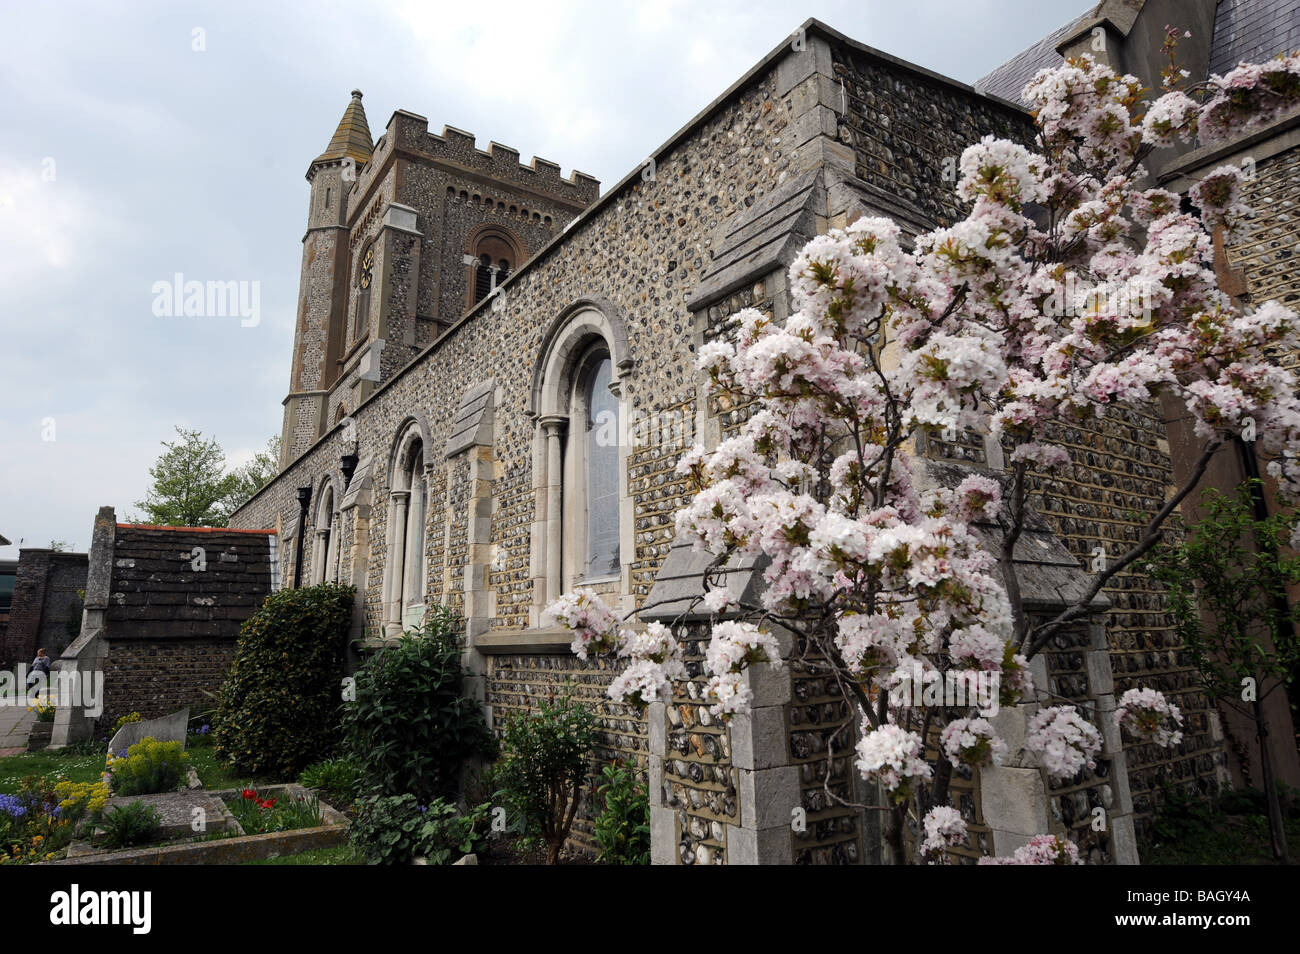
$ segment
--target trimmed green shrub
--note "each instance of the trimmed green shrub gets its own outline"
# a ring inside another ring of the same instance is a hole
[[[217,756],[242,773],[283,778],[294,778],[304,767],[332,754],[338,742],[338,724],[345,646],[355,591],[353,586],[328,583],[306,588],[281,590],[268,596],[261,609],[243,624],[229,678],[223,686],[213,724],[213,743]]]
[[[411,795],[389,796],[371,796],[363,797],[358,803],[359,813],[349,830],[351,844],[370,864],[403,864],[423,855],[432,864],[450,864],[464,854],[480,852],[486,840],[491,806],[484,803],[462,814],[453,804],[438,798],[426,806]]]
[[[650,814],[647,788],[639,779],[634,765],[615,762],[603,767],[601,784],[597,787],[596,795],[603,805],[594,822],[594,834],[600,849],[598,861],[608,864],[625,865],[645,865],[650,863]]]
[[[344,705],[343,722],[347,750],[379,793],[392,796],[410,794],[423,804],[440,797],[455,799],[461,767],[472,757],[493,755],[494,742],[476,702],[462,696],[462,673],[452,614],[436,609],[421,631],[405,633],[399,641],[376,652],[356,673],[355,700]]]
[[[103,829],[102,846],[109,848],[126,848],[147,843],[155,838],[161,826],[161,817],[155,809],[142,802],[136,801],[115,808],[102,817],[100,824]]]
[[[499,793],[528,838],[539,838],[547,845],[547,864],[557,864],[560,850],[570,831],[577,811],[592,752],[597,741],[598,721],[594,713],[584,705],[566,699],[558,704],[541,702],[538,714],[511,714],[507,719],[502,743],[503,757],[493,770],[493,780],[501,788]]]
[[[106,766],[111,774],[114,795],[133,795],[152,794],[176,790],[186,772],[189,758],[179,741],[162,742],[148,736],[115,757],[110,753]]]

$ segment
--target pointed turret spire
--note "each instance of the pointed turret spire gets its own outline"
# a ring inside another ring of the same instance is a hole
[[[351,94],[351,99],[329,144],[325,150],[314,162],[331,161],[351,157],[360,165],[368,161],[372,154],[372,140],[362,102],[362,92],[354,89]]]

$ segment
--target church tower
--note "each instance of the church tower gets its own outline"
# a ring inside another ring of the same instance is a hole
[[[351,187],[372,155],[372,142],[360,90],[352,90],[351,99],[325,151],[311,163],[305,177],[310,184],[309,214],[304,242],[289,395],[284,400],[281,463],[282,468],[300,456],[330,425],[326,419],[328,391],[337,379],[346,335],[348,248],[347,204]]]

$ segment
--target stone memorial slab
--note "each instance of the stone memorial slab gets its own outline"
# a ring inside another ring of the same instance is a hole
[[[151,737],[159,741],[178,741],[185,745],[189,718],[189,709],[185,708],[162,717],[126,724],[115,733],[109,744],[109,752],[116,754],[147,737]]]

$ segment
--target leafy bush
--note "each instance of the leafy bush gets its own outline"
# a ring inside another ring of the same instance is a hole
[[[319,762],[305,768],[299,778],[299,783],[305,787],[322,792],[341,805],[349,805],[363,794],[366,778],[360,764],[352,757],[340,757]]]
[[[1161,783],[1163,798],[1152,822],[1152,836],[1157,842],[1176,841],[1200,837],[1212,828],[1214,820],[1214,812],[1204,797],[1173,786],[1167,780]]]
[[[161,826],[161,818],[156,810],[142,802],[136,801],[117,807],[103,816],[100,824],[103,829],[103,846],[110,848],[128,848],[151,841],[157,834]]]
[[[543,702],[538,713],[526,715],[512,714],[507,719],[503,736],[503,756],[492,775],[500,790],[499,794],[529,837],[539,838],[547,845],[547,864],[558,864],[559,852],[571,829],[581,797],[581,792],[597,737],[598,721],[593,712],[583,705],[566,700],[558,704]]]
[[[454,638],[454,617],[444,610],[436,610],[421,631],[407,633],[396,643],[378,650],[356,673],[355,700],[344,706],[343,722],[348,751],[382,795],[413,794],[420,803],[455,796],[460,770],[469,758],[492,755],[493,741],[476,702],[463,696],[460,651]]]
[[[114,793],[120,795],[132,795],[149,794],[175,790],[185,774],[189,758],[178,741],[161,742],[151,737],[146,737],[115,758],[110,752],[107,765],[111,774]]]
[[[1220,794],[1217,805],[1220,811],[1228,815],[1240,816],[1259,815],[1267,815],[1267,800],[1263,791],[1253,786],[1242,789],[1229,789]],[[1288,818],[1300,817],[1300,792],[1279,780],[1276,783],[1283,815]]]
[[[463,814],[452,804],[439,798],[424,806],[414,795],[405,794],[396,796],[371,795],[360,799],[358,817],[350,827],[350,843],[370,864],[403,864],[423,855],[431,864],[448,864],[465,854],[481,850],[485,841],[491,806],[484,803]]]
[[[345,644],[356,588],[327,582],[314,587],[281,590],[268,596],[261,609],[243,624],[229,678],[223,686],[214,723],[213,739],[216,755],[244,774],[292,778],[306,766],[331,754],[337,742],[337,721]]]
[[[635,766],[615,762],[603,767],[601,783],[595,791],[603,806],[594,823],[595,838],[600,848],[598,860],[607,864],[630,865],[650,864],[650,816],[648,791],[636,774]]]

